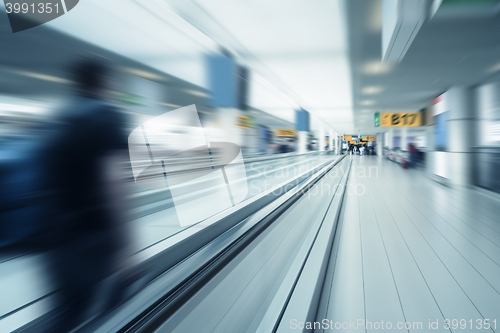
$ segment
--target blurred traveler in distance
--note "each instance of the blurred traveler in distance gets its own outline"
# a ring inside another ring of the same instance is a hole
[[[294,151],[293,145],[294,145],[293,139],[290,139],[282,138],[278,149],[279,151],[279,153],[289,153]]]
[[[415,168],[417,163],[418,154],[418,150],[414,142],[410,142],[408,145],[409,158],[410,166],[411,168]]]
[[[129,244],[125,225],[123,201],[127,160],[127,135],[123,128],[125,120],[122,113],[105,99],[111,72],[109,67],[97,60],[84,60],[75,67],[76,93],[71,103],[61,110],[57,124],[51,129],[43,156],[46,162],[44,170],[44,184],[47,191],[51,193],[54,206],[52,213],[53,241],[48,256],[49,269],[54,284],[62,289],[55,294],[57,307],[49,330],[53,332],[64,332],[69,331],[98,311],[108,308],[121,298],[120,291],[124,289],[123,283],[127,264]]]
[[[360,150],[360,155],[364,155],[365,149],[364,145],[362,145],[359,150]]]
[[[278,152],[281,153],[287,153],[288,151],[288,147],[287,143],[285,139],[281,139],[280,141],[281,141],[278,148]]]

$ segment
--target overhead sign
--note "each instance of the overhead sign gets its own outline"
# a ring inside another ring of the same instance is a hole
[[[295,137],[296,135],[296,131],[293,129],[277,129],[276,131],[276,135],[279,137]]]
[[[417,127],[422,126],[422,112],[395,112],[393,113],[385,112],[381,114],[381,127]]]
[[[247,129],[254,128],[254,117],[248,116],[237,116],[236,125],[236,127],[241,128],[245,128]]]
[[[380,113],[378,112],[376,112],[374,116],[374,127],[380,127]]]
[[[350,135],[344,135],[343,140],[344,141],[352,141],[352,136]]]
[[[362,141],[376,141],[376,136],[363,136],[362,139]]]

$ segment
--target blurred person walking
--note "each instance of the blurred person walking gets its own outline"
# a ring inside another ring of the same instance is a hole
[[[56,312],[48,332],[65,332],[70,331],[93,314],[91,310],[101,305],[101,309],[108,308],[120,298],[119,290],[124,288],[117,282],[109,284],[109,277],[125,269],[128,256],[128,239],[123,215],[124,177],[124,161],[128,161],[127,156],[127,136],[123,128],[125,119],[116,107],[105,101],[106,86],[109,78],[110,69],[99,61],[83,61],[76,66],[75,76],[78,86],[78,90],[71,104],[64,108],[47,141],[44,157],[46,164],[43,172],[45,189],[51,194],[54,207],[52,211],[52,247],[48,254],[50,274],[56,286],[62,288],[56,294]],[[104,289],[105,278],[108,286]]]
[[[413,142],[410,142],[408,145],[408,149],[410,162],[410,166],[411,168],[415,168],[417,163],[418,154],[418,150],[416,146]]]

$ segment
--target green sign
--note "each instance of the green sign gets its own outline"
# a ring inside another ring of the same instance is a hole
[[[255,128],[255,118],[251,116],[237,116],[237,125],[235,125],[239,128],[246,128],[248,129]]]
[[[380,113],[378,112],[376,112],[374,116],[374,127],[380,127]]]
[[[122,93],[118,92],[115,96],[114,100],[119,103],[131,105],[145,105],[145,99],[142,97],[137,95],[126,93]]]

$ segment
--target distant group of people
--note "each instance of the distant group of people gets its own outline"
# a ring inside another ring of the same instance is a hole
[[[283,139],[277,146],[277,152],[280,153],[290,153],[296,151],[294,139],[293,138],[289,138],[287,139]]]
[[[352,154],[367,155],[373,155],[374,153],[373,148],[366,145],[357,145],[351,144],[348,149],[348,153]]]

